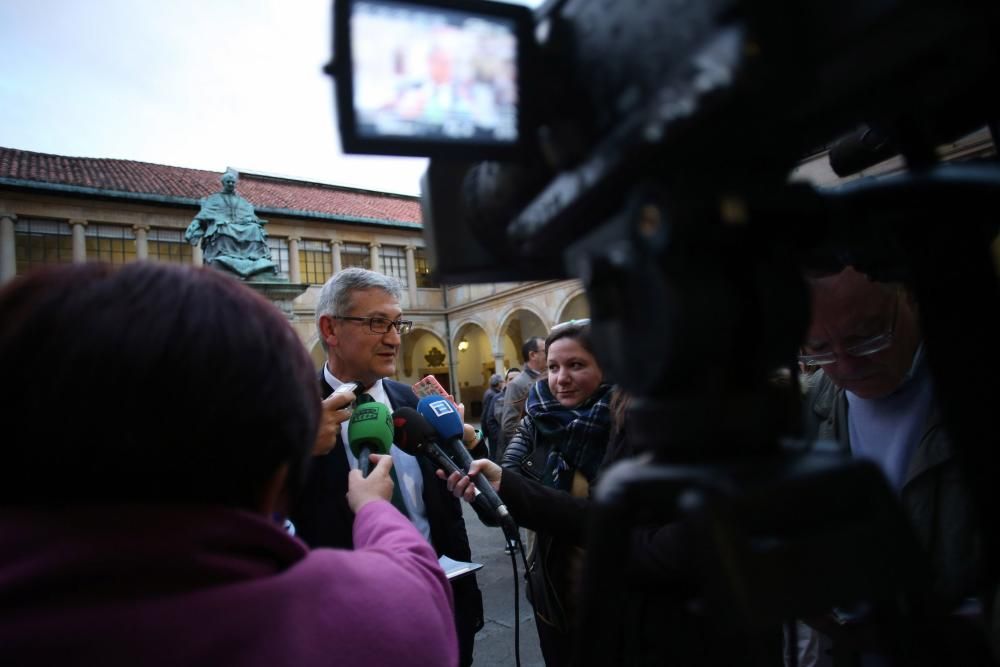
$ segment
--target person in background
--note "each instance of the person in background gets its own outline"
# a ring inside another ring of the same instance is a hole
[[[690,602],[701,597],[707,583],[703,554],[694,547],[698,540],[688,524],[680,521],[665,521],[660,507],[644,507],[631,516],[632,526],[628,562],[618,565],[623,573],[617,599],[599,601],[615,610],[607,617],[613,625],[605,626],[603,640],[619,665],[694,665],[701,667],[744,664],[779,665],[781,661],[780,630],[751,646],[741,641],[720,641],[714,621],[700,613],[689,614]],[[472,479],[481,474],[506,504],[517,525],[550,537],[565,547],[585,548],[595,505],[591,498],[571,495],[482,458],[471,463],[469,475],[438,473],[455,495],[471,503],[477,495]],[[650,453],[637,448],[628,432],[626,416],[631,397],[618,386],[610,392],[611,433],[599,475],[618,462],[636,456],[648,458]],[[579,615],[568,619],[564,651],[578,648]],[[546,651],[543,643],[546,665],[578,664],[582,657],[578,649],[571,657]],[[566,592],[572,609],[576,604],[573,586]],[[554,559],[542,564],[543,572],[555,564]],[[539,591],[535,582],[528,591]]]
[[[503,451],[512,438],[519,423],[524,414],[526,400],[530,389],[538,380],[543,379],[546,366],[545,349],[545,338],[534,336],[525,341],[522,347],[522,355],[525,361],[525,365],[521,373],[508,384],[505,390],[501,419],[501,439],[500,446],[497,456],[497,460],[503,460]]]
[[[503,468],[537,481],[543,485],[581,499],[587,498],[606,453],[611,432],[610,385],[604,381],[604,375],[593,354],[589,323],[573,322],[556,326],[534,358],[548,358],[547,378],[532,387],[526,403],[526,413],[505,449],[502,464]],[[577,544],[558,537],[540,527],[531,550],[528,575],[532,585],[532,600],[543,656],[550,667],[568,664],[572,653],[571,637],[575,614],[575,597],[572,592],[578,582],[582,551]]]
[[[935,400],[933,380],[927,366],[918,316],[918,305],[911,294],[900,285],[875,282],[849,265],[837,274],[809,278],[814,312],[798,361],[812,371],[806,400],[809,435],[817,439],[834,441],[850,456],[867,459],[880,466],[931,559],[933,577],[928,586],[944,608],[952,608],[979,589],[984,570],[981,537],[971,497],[960,470],[958,455],[944,426]],[[798,665],[829,665],[829,641],[813,630],[800,625]]]
[[[260,295],[217,270],[140,262],[117,268],[101,264],[75,264],[28,273],[0,289],[0,398],[6,414],[0,479],[0,663],[22,665],[328,665],[456,664],[458,657],[451,607],[451,589],[428,542],[389,504],[391,458],[381,457],[368,479],[351,474],[345,500],[353,512],[354,551],[308,548],[281,527],[289,500],[300,486],[316,440],[322,410],[308,353],[283,314]],[[330,414],[344,407],[331,402]]]
[[[410,385],[389,379],[396,373],[396,359],[404,336],[413,324],[401,318],[401,287],[395,278],[362,268],[348,268],[332,276],[321,289],[316,308],[316,326],[328,358],[318,376],[309,381],[326,397],[346,382],[360,382],[364,388],[357,399],[379,401],[391,411],[403,406],[416,407],[418,400]],[[342,424],[329,454],[315,456],[303,492],[290,513],[298,534],[309,546],[355,547],[352,513],[345,499],[350,472],[358,468],[358,462],[350,450],[347,423]],[[410,456],[393,445],[391,451],[400,492],[395,501],[437,553],[459,561],[471,561],[471,551],[459,501],[436,479],[434,467],[424,459]],[[455,605],[454,621],[460,645],[460,665],[472,664],[475,634],[484,626],[482,600],[475,574],[452,580]],[[465,425],[466,445],[472,450],[476,436],[473,427]]]
[[[490,453],[492,460],[499,462],[502,453],[503,437],[501,423],[506,394],[506,388],[515,378],[521,374],[521,369],[517,367],[511,367],[506,373],[499,393],[493,402],[492,410],[485,415],[483,427],[489,437],[493,437],[492,442],[496,442],[495,446],[491,444]]]
[[[496,448],[497,442],[495,434],[491,434],[487,426],[488,417],[493,413],[495,405],[495,401],[502,391],[504,384],[503,376],[499,374],[494,374],[490,377],[489,386],[483,397],[482,406],[481,426],[489,446],[491,457]]]

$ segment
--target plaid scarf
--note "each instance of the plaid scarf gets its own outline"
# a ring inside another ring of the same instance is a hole
[[[526,404],[526,412],[532,419],[536,428],[537,436],[535,447],[549,449],[541,480],[542,484],[567,491],[572,481],[572,472],[578,470],[585,476],[588,482],[593,482],[604,456],[608,444],[611,424],[609,405],[610,384],[601,384],[588,400],[579,406],[571,409],[563,406],[553,397],[546,380],[540,380],[531,387]]]

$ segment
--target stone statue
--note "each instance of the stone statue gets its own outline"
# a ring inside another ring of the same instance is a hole
[[[201,244],[204,263],[236,274],[245,280],[263,273],[277,274],[277,266],[273,260],[266,240],[267,234],[263,227],[266,221],[257,217],[253,206],[245,199],[234,192],[238,174],[229,168],[221,177],[222,191],[203,198],[200,203],[201,208],[186,230],[185,237],[192,245]]]

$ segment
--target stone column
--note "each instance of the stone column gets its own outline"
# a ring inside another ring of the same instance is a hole
[[[204,266],[203,252],[199,240],[199,244],[192,245],[192,265],[198,267]]]
[[[503,351],[499,353],[494,353],[495,369],[495,373],[503,377],[505,372],[504,365],[504,356]]]
[[[74,263],[86,263],[86,249],[85,228],[88,222],[83,219],[73,219],[69,220],[72,231],[72,259]]]
[[[15,227],[16,215],[8,212],[0,212],[0,283],[6,282],[11,279],[16,275],[16,258]]]
[[[334,275],[338,273],[342,270],[341,245],[339,241],[334,240],[330,241],[332,260],[332,270]]]
[[[379,253],[380,243],[374,241],[369,244],[370,252],[370,267],[372,271],[381,272],[379,257]]]
[[[300,238],[296,237],[288,237],[289,257],[289,283],[298,284],[302,282],[300,261],[299,254],[299,244]]]
[[[134,225],[133,229],[135,233],[136,253],[137,259],[141,261],[148,259],[148,239],[147,234],[150,228],[150,225]]]
[[[415,307],[417,303],[415,259],[414,254],[415,248],[412,244],[405,247],[406,259],[406,263],[408,287],[411,308]]]

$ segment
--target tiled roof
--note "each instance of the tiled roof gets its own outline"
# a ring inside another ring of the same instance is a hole
[[[215,172],[127,160],[96,158],[69,157],[0,147],[0,182],[15,181],[110,192],[196,200],[219,191],[221,171]],[[236,190],[258,209],[274,209],[395,222],[421,223],[420,206],[417,198],[246,173],[242,173]]]

